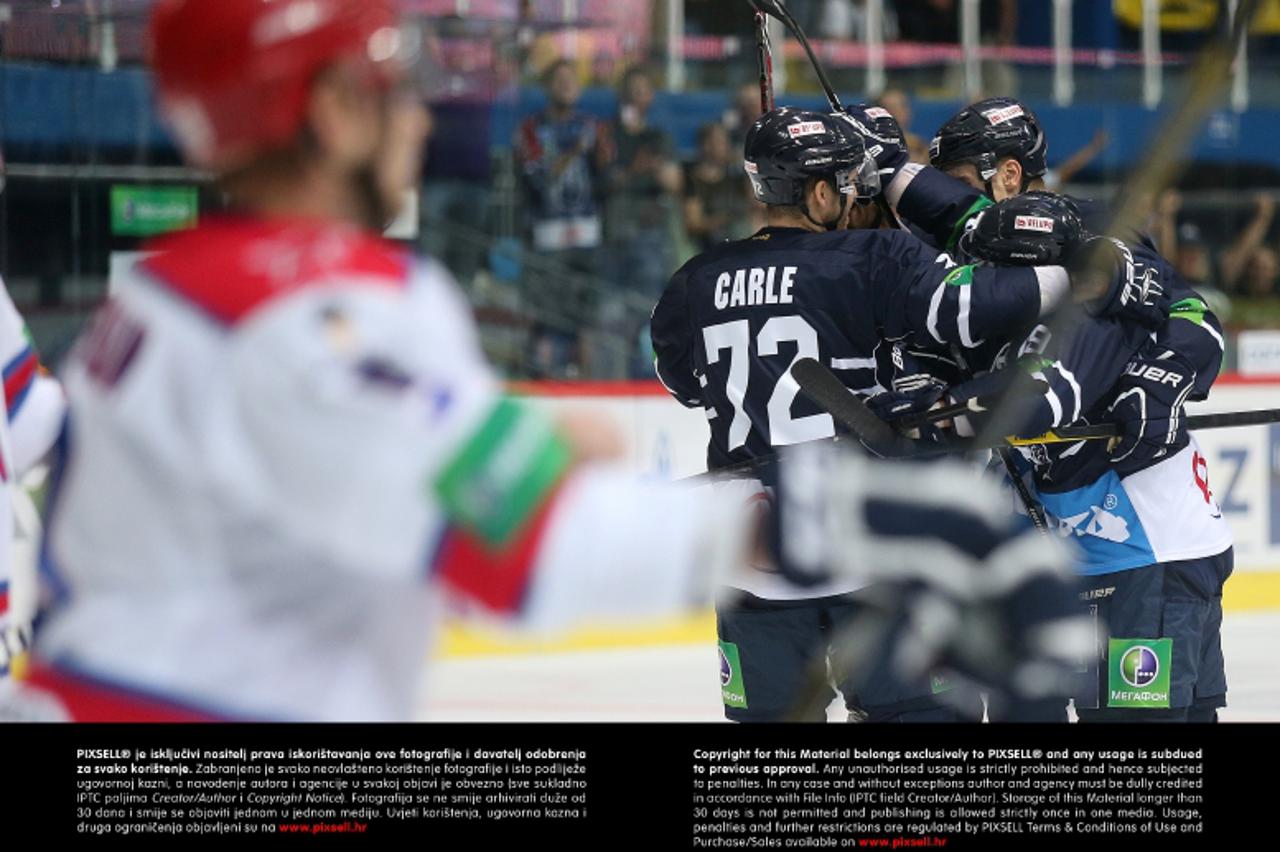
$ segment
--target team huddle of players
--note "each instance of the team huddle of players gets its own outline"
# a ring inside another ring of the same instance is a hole
[[[931,166],[909,164],[901,133],[886,111],[870,106],[829,114],[781,108],[764,115],[745,139],[745,167],[757,198],[768,206],[769,225],[749,239],[724,244],[693,259],[676,273],[653,314],[652,330],[658,375],[680,403],[705,410],[712,430],[707,460],[713,470],[770,455],[777,447],[836,436],[833,418],[799,393],[790,368],[800,358],[817,358],[888,421],[916,422],[935,405],[969,402],[972,414],[947,427],[972,434],[995,399],[1017,406],[1014,435],[1029,439],[1068,424],[1119,422],[1122,439],[1035,444],[1000,453],[1004,476],[1023,480],[1024,512],[1037,516],[1047,535],[1069,539],[1076,547],[1080,608],[1097,622],[1097,645],[1072,691],[1080,720],[1213,720],[1227,693],[1219,635],[1222,587],[1232,568],[1232,538],[1209,488],[1206,461],[1183,424],[1183,405],[1206,397],[1222,363],[1223,341],[1217,319],[1143,235],[1107,236],[1108,211],[1100,205],[1042,191],[1048,142],[1033,111],[1011,98],[991,98],[963,109],[931,141]],[[716,608],[728,718],[745,721],[789,718],[809,660],[838,654],[831,636],[865,613],[878,588],[846,579],[803,591],[765,576],[750,579]],[[977,697],[922,670],[906,678],[887,647],[877,666],[840,686],[851,718],[924,722],[981,716]],[[991,702],[991,718],[1066,720],[1065,696],[1044,695],[1042,700]],[[918,439],[938,438],[939,428],[928,425]]]
[[[1004,98],[963,110],[934,140],[935,168],[911,166],[888,113],[870,108],[834,115],[779,109],[763,116],[746,137],[745,166],[771,224],[751,238],[714,249],[679,270],[652,315],[659,374],[682,403],[706,410],[715,470],[794,446],[754,481],[703,488],[642,481],[618,466],[609,424],[592,414],[558,419],[507,394],[483,358],[472,317],[445,270],[379,238],[416,176],[426,126],[391,0],[158,0],[149,37],[158,100],[187,162],[213,173],[233,212],[150,244],[78,341],[62,370],[68,410],[53,468],[41,560],[42,614],[20,690],[0,691],[0,717],[118,721],[410,719],[442,586],[452,598],[534,624],[663,613],[706,603],[714,587],[736,588],[717,611],[726,713],[733,719],[819,718],[830,698],[826,657],[853,719],[885,720],[977,718],[977,685],[990,690],[990,718],[1061,719],[1070,693],[1081,718],[1213,719],[1227,692],[1217,631],[1232,545],[1181,407],[1208,392],[1221,358],[1217,320],[1143,239],[1102,237],[1095,207],[1035,191],[1046,143],[1031,111]],[[1012,476],[1027,476],[1036,513],[1079,547],[1074,557],[1005,508],[995,488],[958,464],[874,462],[836,441],[834,419],[801,395],[790,365],[814,357],[888,418],[918,417],[943,401],[972,401],[973,416],[955,428],[982,428],[981,408],[1016,391],[1026,413],[1011,431],[1028,436],[1062,424],[1118,420],[1121,441],[1038,445],[1005,460]],[[35,363],[19,351],[5,373],[11,415]]]

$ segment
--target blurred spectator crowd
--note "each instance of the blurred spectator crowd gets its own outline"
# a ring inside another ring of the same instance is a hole
[[[759,114],[759,94],[755,86],[744,86],[721,120],[700,127],[696,155],[681,163],[670,132],[650,122],[656,82],[643,66],[626,71],[619,87],[617,116],[604,121],[580,109],[581,83],[574,62],[558,59],[543,73],[547,105],[521,122],[514,144],[526,247],[550,264],[522,275],[525,303],[536,320],[530,335],[526,363],[532,378],[566,378],[602,372],[600,359],[618,360],[618,353],[601,352],[583,329],[602,329],[610,340],[636,341],[636,351],[624,353],[622,368],[630,375],[651,375],[649,357],[642,344],[646,315],[681,259],[725,240],[747,236],[763,224],[762,211],[752,199],[740,159],[745,132]]]

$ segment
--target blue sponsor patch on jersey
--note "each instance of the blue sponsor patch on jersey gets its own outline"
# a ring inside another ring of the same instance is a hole
[[[1040,493],[1040,500],[1050,518],[1051,525],[1061,536],[1074,540],[1083,555],[1077,571],[1085,575],[1105,574],[1155,564],[1157,560],[1145,530],[1119,476],[1113,470],[1084,487],[1061,493]]]

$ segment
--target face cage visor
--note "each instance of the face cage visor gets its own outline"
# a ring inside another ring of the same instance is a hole
[[[842,169],[835,173],[834,180],[837,191],[846,195],[852,195],[858,204],[865,205],[874,201],[881,193],[881,183],[879,171],[874,158],[869,154],[864,154],[862,163],[856,168]]]

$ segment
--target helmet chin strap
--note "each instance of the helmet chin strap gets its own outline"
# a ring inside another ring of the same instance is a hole
[[[834,220],[826,221],[819,221],[812,216],[809,210],[807,201],[802,201],[799,207],[806,219],[814,225],[828,232],[837,230],[848,214],[851,201],[851,194],[841,193],[836,186],[834,180],[825,181],[831,185],[841,199],[841,210]]]

